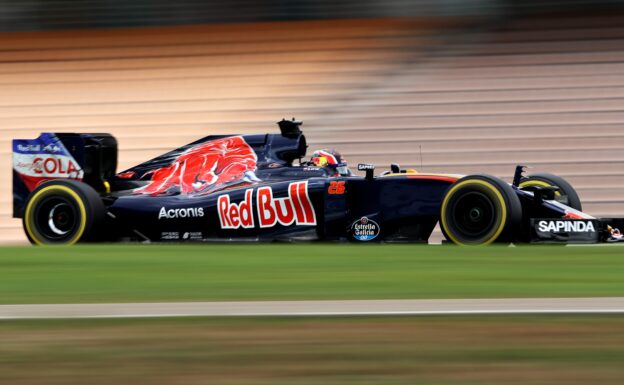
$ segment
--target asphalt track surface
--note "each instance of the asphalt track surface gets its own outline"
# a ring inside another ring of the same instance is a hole
[[[479,315],[502,314],[599,314],[624,313],[624,297],[608,297],[606,298],[556,298],[524,299],[454,299],[432,300],[343,300],[321,301],[264,301],[242,302],[192,302],[146,303],[73,304],[0,305],[0,319],[41,319],[64,318],[123,318],[213,316],[217,317],[238,316],[344,316],[407,315]]]

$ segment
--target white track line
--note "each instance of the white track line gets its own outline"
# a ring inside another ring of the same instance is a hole
[[[139,303],[75,304],[0,305],[0,319],[104,318],[182,317],[194,317],[198,316],[215,317],[238,316],[242,317],[279,316],[363,316],[386,315],[486,315],[509,314],[615,314],[624,313],[624,297],[607,297],[605,298],[552,298],[496,299],[454,299],[432,300],[349,300],[327,301],[268,301]]]

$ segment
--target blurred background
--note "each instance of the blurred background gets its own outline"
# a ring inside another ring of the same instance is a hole
[[[208,134],[254,133],[278,130],[274,123],[283,117],[302,119],[311,149],[332,147],[342,152],[353,166],[360,162],[376,163],[380,173],[392,162],[430,172],[490,173],[510,180],[517,162],[560,175],[577,187],[586,211],[596,216],[623,215],[624,111],[624,1],[402,0],[276,0],[272,1],[128,0],[0,0],[0,165],[0,242],[24,242],[21,220],[11,219],[11,138],[34,138],[41,132],[110,132],[119,140],[119,171]]]

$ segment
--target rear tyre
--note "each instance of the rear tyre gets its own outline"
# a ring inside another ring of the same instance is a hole
[[[555,200],[560,202],[579,211],[582,211],[582,206],[581,201],[577,193],[570,183],[559,176],[547,173],[535,173],[521,179],[519,186],[521,189],[534,186],[541,187],[557,186],[560,190],[555,193]]]
[[[518,197],[509,184],[498,178],[488,175],[471,175],[460,179],[450,186],[442,201],[440,217],[440,224],[443,233],[448,240],[458,245],[484,245],[496,242],[512,242],[519,230],[522,218],[522,208]]]
[[[101,198],[93,188],[81,182],[70,180],[54,180],[43,183],[30,194],[26,202],[23,220],[23,226],[26,234],[31,243],[39,245],[46,244],[72,244],[98,240],[98,235],[105,217],[105,208]]]

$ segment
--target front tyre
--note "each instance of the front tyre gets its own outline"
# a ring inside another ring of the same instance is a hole
[[[522,178],[519,187],[522,189],[529,187],[550,187],[555,186],[559,188],[559,191],[555,192],[555,200],[579,211],[582,211],[582,205],[578,194],[569,182],[559,176],[547,173],[535,173]]]
[[[461,245],[484,245],[496,242],[512,242],[519,229],[522,218],[522,208],[518,197],[509,184],[498,178],[488,175],[471,175],[460,179],[450,186],[442,200],[440,218],[441,229],[446,238],[453,243]]]
[[[54,180],[43,183],[32,192],[26,202],[23,220],[23,226],[26,234],[31,243],[39,245],[46,244],[74,244],[80,242],[95,241],[105,217],[105,207],[98,193],[91,187],[81,182],[70,180]]]

